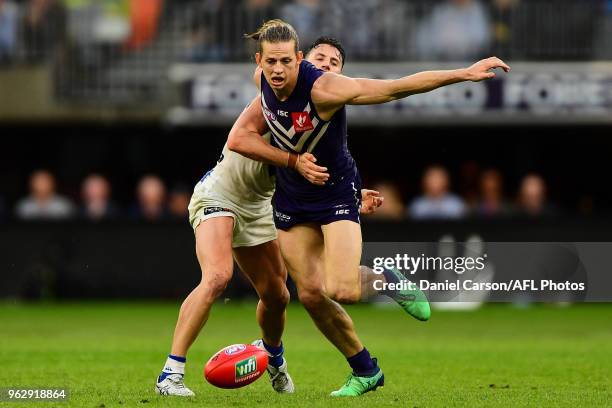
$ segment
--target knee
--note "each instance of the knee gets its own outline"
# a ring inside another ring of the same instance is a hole
[[[323,303],[325,299],[325,295],[322,289],[298,289],[298,295],[300,303],[308,310],[315,310]]]
[[[215,271],[211,270],[206,273],[200,285],[203,289],[204,295],[212,301],[219,297],[223,293],[231,279],[232,271]]]
[[[359,287],[332,287],[327,291],[327,295],[332,299],[339,303],[344,304],[353,304],[359,302],[361,297],[361,291]]]
[[[269,285],[261,290],[257,290],[260,294],[260,299],[264,305],[268,309],[285,309],[289,302],[290,298],[290,294],[288,290],[284,281],[280,281],[270,285]]]

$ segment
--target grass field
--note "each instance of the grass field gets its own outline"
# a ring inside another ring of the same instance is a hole
[[[349,370],[345,360],[322,337],[299,305],[290,306],[285,340],[286,354],[297,389],[295,395],[275,395],[265,377],[250,386],[237,390],[220,390],[207,384],[201,375],[204,362],[221,347],[235,342],[249,342],[258,335],[253,303],[217,304],[210,320],[188,357],[187,383],[198,395],[188,400],[155,396],[153,382],[167,355],[178,304],[142,303],[82,303],[19,305],[0,304],[0,387],[69,387],[71,394],[68,402],[0,403],[1,406],[148,407],[204,407],[219,406],[246,407],[261,406],[330,407],[529,406],[612,406],[612,305],[583,305],[566,308],[539,306],[526,309],[515,309],[507,305],[493,305],[475,312],[437,312],[427,324],[411,319],[397,308],[349,307],[363,342],[379,360],[386,377],[386,387],[357,399],[331,399],[327,395],[344,381]]]

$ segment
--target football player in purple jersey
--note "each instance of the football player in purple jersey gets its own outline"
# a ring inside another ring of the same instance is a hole
[[[361,299],[362,269],[360,265],[362,242],[359,220],[359,193],[361,182],[355,163],[346,144],[346,105],[380,104],[463,81],[480,81],[496,77],[493,69],[500,68],[507,72],[511,68],[497,57],[487,58],[463,69],[422,72],[394,80],[378,80],[348,77],[334,73],[321,71],[303,59],[297,33],[290,25],[280,20],[270,20],[249,37],[258,41],[259,48],[255,58],[260,69],[253,77],[261,93],[235,123],[228,140],[230,150],[277,166],[277,188],[273,199],[275,224],[279,230],[279,241],[284,261],[298,289],[299,298],[319,329],[347,359],[352,371],[347,382],[337,391],[332,392],[331,396],[356,396],[375,389],[384,384],[384,375],[357,336],[351,319],[338,303],[355,303]],[[400,294],[399,302],[411,315],[426,321],[431,313],[427,301],[417,289]],[[384,271],[386,282],[402,280],[396,271]],[[270,145],[260,135],[269,130],[272,136]]]

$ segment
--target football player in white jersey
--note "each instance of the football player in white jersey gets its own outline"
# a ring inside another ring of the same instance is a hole
[[[228,149],[227,143],[218,164],[203,177],[196,186],[189,206],[190,222],[195,231],[197,256],[202,272],[202,281],[187,297],[181,307],[175,330],[170,354],[156,384],[156,392],[163,395],[192,396],[193,392],[183,382],[187,352],[207,320],[212,304],[223,292],[232,276],[235,260],[251,282],[259,297],[256,315],[262,331],[262,338],[254,343],[267,350],[269,357],[268,369],[274,390],[281,393],[290,393],[294,391],[294,385],[288,373],[281,338],[284,328],[286,306],[289,300],[289,293],[286,286],[287,271],[282,258],[277,240],[277,234],[272,215],[271,199],[274,191],[274,178],[268,165],[245,157]],[[325,71],[340,73],[344,62],[344,52],[340,44],[334,39],[320,37],[306,57],[315,65]],[[303,176],[316,181],[325,181],[328,176],[324,168],[318,166],[311,161],[306,161],[299,164],[297,169]],[[362,214],[373,213],[383,200],[376,191],[362,190]],[[269,133],[265,137],[269,141]]]

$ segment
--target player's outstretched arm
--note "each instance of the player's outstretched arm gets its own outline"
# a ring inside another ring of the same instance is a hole
[[[312,92],[312,97],[319,111],[324,112],[334,111],[347,104],[352,105],[379,104],[403,98],[415,94],[427,92],[443,86],[465,81],[472,81],[477,82],[495,77],[495,73],[489,70],[500,68],[509,73],[510,67],[500,59],[496,57],[491,57],[480,61],[467,68],[453,70],[433,71],[422,72],[394,80],[382,80],[359,78],[352,78],[330,73],[326,73],[315,82]]]
[[[290,167],[296,169],[301,175],[314,184],[323,185],[328,178],[327,168],[316,165],[316,157],[309,153],[300,155],[284,151],[269,144],[261,135],[267,132],[268,128],[261,110],[261,97],[257,96],[244,110],[234,124],[229,134],[227,144],[230,150],[252,159],[281,167]]]

